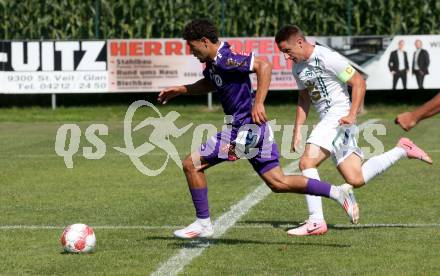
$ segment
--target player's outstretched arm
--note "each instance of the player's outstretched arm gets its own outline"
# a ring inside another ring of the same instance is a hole
[[[267,121],[267,117],[264,106],[264,102],[267,95],[271,80],[272,70],[272,65],[267,61],[257,57],[255,57],[253,66],[252,70],[256,73],[257,77],[257,89],[256,93],[255,102],[252,111],[252,118],[254,122],[259,125],[264,123]]]
[[[400,125],[403,130],[408,131],[418,124],[418,122],[422,120],[433,116],[440,113],[440,93],[433,98],[418,108],[411,112],[405,112],[400,114],[396,117],[395,122]]]
[[[305,121],[306,121],[309,110],[311,101],[307,89],[304,89],[299,91],[297,110],[296,111],[295,125],[292,142],[292,149],[294,152],[298,152],[302,137],[301,132],[301,128],[303,124],[304,126]]]
[[[341,118],[339,121],[340,124],[346,124],[350,125],[355,123],[357,115],[360,109],[365,96],[366,87],[366,83],[362,76],[357,72],[355,72],[353,76],[346,83],[352,87],[352,105],[349,114],[346,116]]]
[[[166,104],[169,100],[179,95],[187,94],[190,95],[199,95],[206,94],[210,92],[215,90],[214,85],[208,79],[204,78],[192,84],[171,87],[164,89],[159,93],[158,98],[158,102],[162,104]]]
[[[212,82],[208,79],[206,78],[204,78],[192,84],[186,85],[184,85],[187,91],[187,94],[192,95],[199,95],[208,94],[208,93],[216,90],[216,88]]]

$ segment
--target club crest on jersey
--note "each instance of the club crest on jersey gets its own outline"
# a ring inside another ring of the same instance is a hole
[[[223,84],[223,82],[220,76],[220,75],[217,74],[213,71],[215,70],[210,69],[209,71],[211,80],[213,80],[218,87],[221,87]]]
[[[215,82],[218,87],[221,87],[223,83],[221,77],[219,75],[215,74],[213,74],[213,77]]]

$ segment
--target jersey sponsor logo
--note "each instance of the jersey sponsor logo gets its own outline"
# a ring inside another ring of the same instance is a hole
[[[318,76],[320,76],[323,72],[322,68],[316,66],[314,67],[313,68],[314,73]]]
[[[306,69],[304,72],[304,76],[308,78],[311,78],[316,76],[314,72],[310,70]]]
[[[248,52],[243,52],[245,51],[237,52],[231,49],[231,53],[235,55],[249,56],[251,54]]]
[[[316,86],[315,83],[309,80],[308,79],[305,83],[306,86],[309,93],[311,99],[313,103],[319,102],[318,101],[322,98],[321,94],[319,90]]]
[[[226,66],[233,67],[239,67],[241,66],[246,67],[247,65],[247,61],[243,61],[241,62],[237,60],[235,60],[232,58],[228,58],[226,62]]]
[[[309,80],[305,81],[304,83],[308,89],[310,91],[314,89],[315,87],[315,83]]]

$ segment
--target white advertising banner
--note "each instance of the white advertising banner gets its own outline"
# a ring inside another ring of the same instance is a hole
[[[369,36],[347,37],[316,37],[315,40],[337,51],[359,66],[368,76],[367,81],[367,90],[416,89],[436,89],[440,88],[440,79],[435,75],[440,69],[440,35],[412,35],[410,36]]]
[[[0,41],[0,93],[12,93],[16,94],[37,93],[76,93],[91,92],[96,93],[108,91],[108,79],[107,64],[106,41]]]
[[[434,89],[440,88],[440,80],[435,72],[440,72],[440,39],[440,35],[421,35],[419,36],[397,36],[393,37],[388,46],[382,54],[378,56],[368,64],[364,65],[363,67],[369,75],[367,82],[367,88],[374,90],[392,89],[394,79],[398,77],[395,89],[403,89],[404,80],[406,77],[406,89],[419,89],[419,88]],[[393,62],[392,53],[399,49],[399,41],[401,46],[404,60],[406,54],[407,65],[403,64],[401,68],[404,72],[399,76],[395,76],[396,72],[392,73],[389,67]],[[417,75],[422,69],[428,71],[423,73],[419,78],[423,78],[423,86],[419,87],[417,80]],[[427,68],[416,68],[416,58],[418,63],[425,63],[423,67]],[[419,41],[420,49],[417,54],[416,41]],[[425,56],[419,53],[424,49]],[[425,61],[421,61],[424,57]]]

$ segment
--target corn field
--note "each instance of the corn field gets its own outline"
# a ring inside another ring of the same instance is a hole
[[[300,25],[307,35],[383,35],[406,34],[440,34],[440,0],[304,0],[300,1],[288,0],[265,0],[261,1],[249,0],[225,0],[221,1],[209,0],[58,0],[0,0],[0,39],[42,39],[141,38],[180,37],[183,26],[193,18],[209,18],[217,24],[223,36],[273,36],[282,25],[292,23]]]

